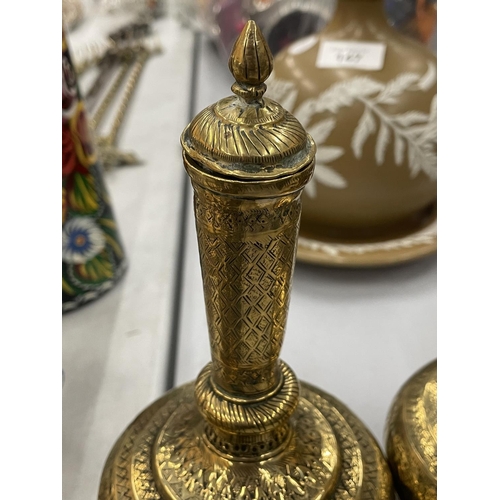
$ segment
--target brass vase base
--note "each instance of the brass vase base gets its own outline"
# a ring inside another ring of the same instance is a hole
[[[388,461],[393,472],[394,482],[401,500],[436,500],[437,496],[437,361],[433,361],[413,375],[404,385],[394,400],[386,428]]]
[[[195,399],[195,383],[189,383],[169,392],[146,409],[124,432],[113,449],[104,468],[99,495],[99,500],[111,500],[127,498],[136,500],[157,499],[236,499],[240,500],[277,499],[383,500],[392,498],[390,473],[375,439],[355,415],[334,397],[306,383],[301,383],[301,394],[297,408],[291,420],[290,433],[284,444],[267,458],[237,459],[216,449],[207,437],[206,423],[198,409]]]

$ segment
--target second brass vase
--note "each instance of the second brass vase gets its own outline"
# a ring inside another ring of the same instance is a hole
[[[386,429],[386,444],[388,459],[393,475],[396,489],[401,500],[437,500],[437,361],[433,361],[413,375],[403,386],[395,398],[389,414]]]

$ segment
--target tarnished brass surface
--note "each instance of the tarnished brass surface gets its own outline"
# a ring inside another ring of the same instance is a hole
[[[202,111],[187,127],[181,137],[184,164],[194,187],[194,204],[212,359],[195,381],[170,392],[146,410],[122,435],[109,457],[102,478],[99,500],[150,499],[214,499],[254,500],[275,499],[388,500],[393,497],[390,474],[379,447],[367,429],[345,406],[319,389],[299,382],[291,369],[279,357],[285,330],[301,208],[300,193],[313,174],[315,144],[298,122],[281,107],[264,97],[265,81],[272,67],[271,55],[258,28],[250,20],[237,41],[229,65],[237,81],[231,88],[236,95]]]
[[[433,361],[410,378],[402,388],[395,399],[388,420],[386,432],[388,458],[393,474],[396,488],[401,500],[435,500],[437,496],[437,362]]]

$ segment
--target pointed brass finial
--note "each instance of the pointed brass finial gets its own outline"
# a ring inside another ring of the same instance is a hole
[[[233,92],[242,97],[249,102],[253,100],[260,100],[266,89],[265,81],[270,75],[273,68],[273,60],[271,52],[262,33],[254,21],[249,20],[240,34],[234,45],[229,61],[229,68],[236,81],[232,88]]]

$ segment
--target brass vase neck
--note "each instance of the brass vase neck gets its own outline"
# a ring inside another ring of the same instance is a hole
[[[274,391],[282,380],[277,363],[284,335],[301,205],[297,192],[262,200],[222,197],[195,185],[195,212],[212,354],[212,379],[218,388],[234,398],[254,396],[258,398]]]

